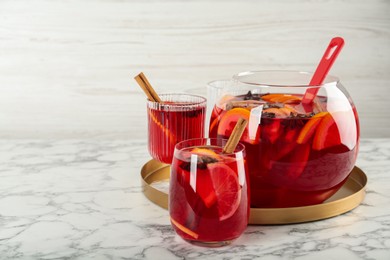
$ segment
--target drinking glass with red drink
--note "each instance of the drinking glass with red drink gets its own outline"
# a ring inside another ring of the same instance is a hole
[[[161,102],[147,100],[148,132],[148,144],[149,152],[154,159],[164,163],[171,164],[175,145],[179,142],[187,139],[204,137],[204,128],[206,105],[206,99],[200,96],[184,94],[162,94],[158,96],[161,98]]]
[[[359,140],[359,125],[357,111],[348,93],[337,78],[328,76],[320,87],[307,85],[312,77],[311,73],[287,71],[260,71],[241,73],[234,77],[234,84],[222,90],[218,89],[222,93],[213,110],[210,122],[209,136],[215,138],[225,138],[230,135],[237,119],[241,117],[247,119],[249,123],[241,139],[246,148],[251,187],[251,201],[252,207],[269,208],[303,206],[321,203],[331,196],[343,185],[354,165],[357,156]],[[302,100],[305,93],[312,88],[318,88],[319,91],[311,104],[303,104]]]
[[[226,245],[241,235],[247,226],[250,209],[248,179],[246,168],[245,148],[242,144],[238,144],[233,153],[222,153],[227,140],[223,139],[192,139],[178,143],[175,148],[171,169],[169,196],[169,210],[172,225],[179,236],[191,243],[199,245],[213,247]]]

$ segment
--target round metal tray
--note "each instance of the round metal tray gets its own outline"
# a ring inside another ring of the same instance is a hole
[[[363,200],[365,196],[365,187],[367,183],[367,178],[364,172],[359,168],[355,166],[351,172],[348,179],[339,191],[323,203],[309,206],[284,208],[251,208],[250,213],[249,224],[288,224],[312,221],[324,219],[336,216],[342,214],[351,210],[358,206]],[[170,165],[163,164],[155,160],[150,160],[141,168],[141,179],[144,195],[151,201],[165,209],[168,209],[168,192],[158,187],[154,184],[163,183],[167,188],[170,172]]]

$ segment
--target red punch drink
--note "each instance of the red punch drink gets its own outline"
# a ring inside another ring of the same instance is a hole
[[[206,99],[200,96],[181,94],[164,94],[159,97],[164,101],[160,103],[148,101],[148,127],[149,131],[148,142],[149,152],[153,158],[161,162],[169,164],[172,162],[173,153],[176,143],[187,139],[204,137],[204,128],[206,104]]]
[[[204,246],[220,246],[228,244],[241,235],[247,226],[250,206],[245,163],[245,153],[244,146],[239,144],[233,154],[222,154],[223,145],[227,140],[205,139],[193,139],[179,143],[176,147],[171,169],[169,197],[169,208],[172,225],[177,233],[188,242]]]
[[[354,165],[357,155],[359,130],[356,110],[353,104],[349,106],[340,106],[338,100],[323,96],[317,96],[314,103],[305,108],[301,103],[302,94],[271,93],[257,94],[250,91],[245,95],[234,96],[230,95],[225,95],[214,108],[210,123],[210,137],[228,138],[240,116],[250,121],[240,141],[245,144],[247,155],[247,160],[250,176],[251,203],[252,207],[267,208],[302,206],[321,203],[332,195],[343,185]]]

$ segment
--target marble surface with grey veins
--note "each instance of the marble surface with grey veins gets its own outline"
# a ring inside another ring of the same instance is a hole
[[[140,168],[149,158],[146,147],[146,141],[130,140],[101,141],[69,140],[61,141],[39,140],[0,140],[0,259],[288,259],[390,259],[390,139],[363,139],[357,164],[368,176],[367,194],[363,203],[355,209],[345,214],[325,220],[301,224],[268,226],[249,226],[243,235],[230,246],[214,249],[201,248],[186,243],[175,234],[170,225],[167,211],[149,202],[142,193],[140,182]]]

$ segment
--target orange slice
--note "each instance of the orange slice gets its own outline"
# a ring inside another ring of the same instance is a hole
[[[231,134],[239,118],[243,118],[249,121],[250,113],[251,112],[247,109],[241,108],[233,108],[225,113],[222,117],[219,123],[217,134],[225,137],[229,137]],[[249,124],[248,124],[240,140],[246,142],[246,143],[255,144],[259,142],[259,130],[257,129],[256,137],[254,141],[249,138]]]
[[[296,111],[291,108],[287,107],[284,107],[280,108],[270,108],[263,110],[263,112],[272,113],[274,113],[276,117],[281,118],[285,118],[289,116],[292,112],[294,112]]]
[[[297,97],[298,96],[294,96],[290,95],[292,96],[285,96],[280,98],[273,102],[278,102],[288,104],[298,103],[301,102],[301,98]]]
[[[217,204],[219,219],[221,221],[225,220],[231,217],[236,211],[239,206],[241,198],[241,187],[238,180],[237,175],[232,169],[225,164],[219,163],[212,164],[208,164],[208,168],[214,189]]]
[[[209,133],[213,133],[215,128],[216,128],[218,121],[219,118],[217,117],[210,123],[209,132]],[[212,137],[215,138],[215,136]]]
[[[270,101],[275,98],[279,98],[285,95],[283,94],[267,94],[269,95],[265,95],[261,97],[262,99],[266,101]]]
[[[200,236],[198,234],[181,224],[179,223],[171,217],[170,218],[171,222],[173,225],[184,233],[194,238],[195,239],[196,239]]]
[[[195,154],[207,156],[218,159],[218,154],[211,150],[206,148],[201,148],[195,147],[197,148],[192,149],[191,153],[195,153]]]
[[[301,101],[301,98],[293,95],[285,94],[270,94],[262,96],[262,99],[269,102],[275,102],[289,104],[293,103],[297,103]]]
[[[303,144],[308,142],[308,141],[313,135],[314,134],[317,127],[319,125],[321,121],[329,112],[320,112],[312,117],[305,125],[302,129],[297,139],[297,143],[299,144]]]
[[[217,132],[217,128],[220,117],[220,113],[221,114],[223,110],[220,108],[216,106],[214,106],[211,116],[210,121],[209,132],[209,136],[213,138],[216,138]]]
[[[164,134],[167,136],[173,146],[176,142],[176,138],[175,135],[168,130],[165,126],[160,123],[160,122],[153,113],[149,110],[148,112],[150,117],[154,123],[160,127]]]
[[[313,141],[313,146],[312,146],[314,150],[320,150],[324,149],[341,144],[341,140],[339,130],[337,125],[333,117],[329,112],[326,116],[324,116],[317,128]]]
[[[206,155],[216,157],[214,156],[218,156],[216,155],[218,154],[213,151],[209,149],[205,148],[195,147],[197,148],[192,149],[191,152],[194,153],[201,155]]]

